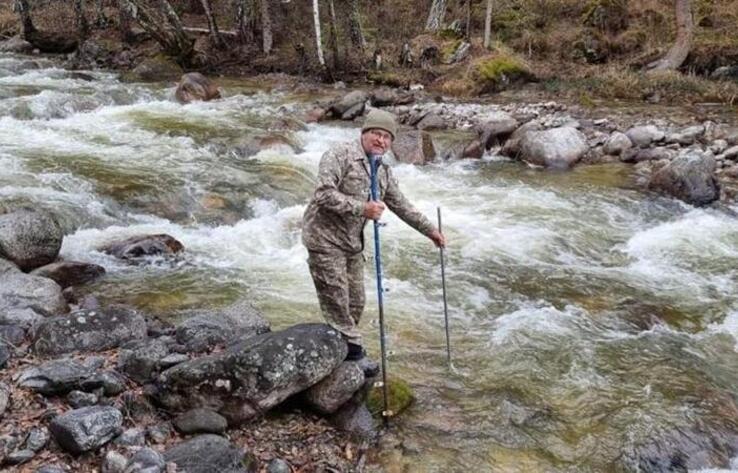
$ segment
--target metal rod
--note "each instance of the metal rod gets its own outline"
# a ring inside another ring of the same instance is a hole
[[[379,220],[374,220],[374,230],[375,258],[378,304],[379,312],[380,340],[382,381],[383,399],[383,408],[382,417],[385,425],[387,424],[390,415],[388,393],[387,375],[386,336],[384,319],[383,298],[382,270],[379,233],[380,225]],[[378,182],[378,168],[381,163],[380,159],[375,156],[370,156],[371,174],[371,197],[373,201],[379,201]]]
[[[445,274],[445,269],[444,246],[439,247],[440,253],[441,272],[442,278],[443,300],[446,339],[447,357],[447,361],[450,367],[451,365],[450,336],[449,327],[449,323],[447,301],[446,283]],[[442,234],[442,227],[441,208],[437,207],[438,229]]]

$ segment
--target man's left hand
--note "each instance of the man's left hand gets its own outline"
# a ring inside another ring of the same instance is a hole
[[[429,238],[433,241],[436,246],[437,247],[441,248],[446,246],[446,239],[444,235],[439,231],[436,228],[429,236]]]

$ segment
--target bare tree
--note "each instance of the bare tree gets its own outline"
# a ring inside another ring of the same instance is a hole
[[[15,0],[13,7],[20,17],[21,29],[20,35],[24,40],[28,41],[30,35],[36,31],[32,21],[28,0]]]
[[[686,59],[691,49],[693,40],[694,28],[691,6],[691,0],[675,0],[675,9],[677,34],[675,42],[664,57],[647,65],[646,69],[653,71],[664,70],[674,70],[679,68]]]
[[[329,41],[332,52],[333,58],[333,70],[338,70],[340,62],[339,59],[338,36],[336,14],[335,9],[334,0],[328,0],[329,11],[330,21],[330,41]]]
[[[443,24],[443,20],[445,13],[447,0],[433,0],[425,28],[426,31],[437,31],[441,28]]]
[[[89,25],[86,18],[84,8],[85,10],[85,4],[84,0],[74,0],[73,5],[75,14],[75,18],[77,30],[78,39],[81,44],[88,36],[89,34]]]
[[[271,52],[273,44],[272,25],[272,21],[269,6],[269,0],[258,0],[260,3],[260,7],[262,30],[262,50],[265,55],[269,55]]]
[[[118,27],[119,35],[122,41],[128,43],[133,42],[133,34],[131,30],[131,21],[132,19],[128,9],[125,4],[125,0],[118,0],[118,15],[119,23]]]
[[[489,49],[491,42],[491,22],[492,16],[493,0],[487,0],[486,5],[485,23],[484,38],[484,42],[483,44],[485,49]]]
[[[360,51],[363,57],[364,52],[366,48],[366,41],[362,29],[360,19],[359,0],[349,0],[350,14],[348,15],[349,23],[349,33],[352,45],[352,46]]]
[[[138,22],[145,31],[160,44],[167,53],[175,58],[181,63],[185,64],[189,63],[192,57],[194,41],[187,35],[177,14],[167,0],[121,0],[121,5],[126,8],[129,15]]]
[[[236,24],[239,40],[244,43],[249,43],[253,41],[255,37],[256,21],[257,14],[255,6],[255,0],[236,0]]]
[[[318,58],[319,64],[325,69],[325,63],[322,46],[320,20],[318,0],[313,0],[312,5],[314,24],[316,43],[316,50]]]
[[[206,16],[208,23],[209,30],[212,42],[217,48],[224,48],[225,44],[223,40],[220,35],[214,14],[211,7],[210,0],[201,0],[202,6]]]
[[[473,0],[466,0],[466,8],[465,29],[464,27],[465,33],[465,40],[470,43],[471,40],[471,26],[472,10],[472,6]]]

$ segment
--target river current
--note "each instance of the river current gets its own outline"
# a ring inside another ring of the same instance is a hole
[[[738,220],[722,209],[700,209],[633,189],[632,169],[624,165],[582,166],[564,174],[535,170],[490,153],[480,161],[444,161],[422,167],[395,165],[403,192],[432,220],[440,205],[448,239],[447,270],[453,370],[447,369],[439,256],[432,244],[390,214],[382,230],[390,356],[389,373],[409,381],[418,399],[410,410],[392,422],[403,447],[381,452],[368,468],[378,471],[441,472],[482,471],[663,471],[643,460],[683,451],[720,471],[738,471],[738,460],[727,445],[736,445],[738,375]],[[183,105],[174,102],[172,84],[123,84],[114,74],[102,72],[71,73],[47,59],[0,55],[0,206],[28,205],[53,210],[67,232],[61,252],[64,258],[102,264],[108,276],[84,289],[105,303],[122,302],[164,318],[193,307],[216,307],[245,297],[261,309],[275,328],[321,319],[300,238],[300,218],[312,191],[320,155],[333,144],[359,136],[355,124],[323,123],[276,133],[285,144],[252,151],[234,151],[247,139],[274,138],[273,124],[307,108],[309,97],[230,80],[221,101]],[[95,250],[107,241],[144,233],[169,233],[185,245],[185,255],[178,260],[131,267]],[[362,325],[371,355],[379,355],[372,260],[368,258],[366,281],[368,305]]]

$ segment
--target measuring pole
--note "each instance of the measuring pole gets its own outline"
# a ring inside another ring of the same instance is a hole
[[[450,342],[449,322],[448,315],[445,270],[444,246],[439,246],[440,254],[441,271],[442,279],[443,301],[445,325],[446,345],[447,351],[447,362],[450,368],[452,365],[451,361]],[[437,207],[438,227],[438,231],[442,233],[441,207]]]
[[[382,416],[385,426],[392,413],[389,409],[388,400],[387,369],[387,360],[386,337],[383,306],[383,293],[382,272],[379,231],[380,225],[379,220],[374,220],[374,230],[375,258],[378,304],[379,312],[380,340],[382,381],[383,399],[383,409]],[[370,156],[371,176],[371,199],[379,202],[378,179],[378,169],[381,164],[381,157],[374,156]]]

